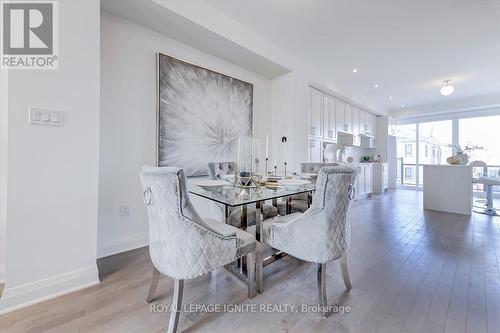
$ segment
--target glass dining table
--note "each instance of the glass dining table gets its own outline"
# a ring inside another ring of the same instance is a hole
[[[291,204],[292,196],[300,194],[307,194],[308,206],[310,206],[315,186],[310,184],[300,188],[287,188],[272,185],[255,188],[242,188],[229,184],[218,191],[207,191],[193,184],[188,184],[188,189],[191,194],[198,196],[215,203],[221,204],[224,208],[224,213],[225,223],[228,223],[231,214],[235,209],[239,208],[241,212],[241,229],[247,231],[251,230],[255,233],[255,237],[257,241],[256,260],[256,279],[255,283],[257,292],[262,293],[263,267],[287,255],[285,253],[277,252],[263,259],[262,242],[262,233],[263,209],[265,201],[270,201],[274,207],[278,207],[278,199],[284,201],[286,214],[291,213]],[[246,283],[247,277],[246,260],[244,258],[226,267],[229,270]],[[249,211],[248,207],[254,205],[256,210],[251,212],[255,214],[255,228],[249,229],[247,224]]]

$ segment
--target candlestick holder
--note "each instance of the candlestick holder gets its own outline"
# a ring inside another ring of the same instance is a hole
[[[277,165],[275,165],[274,168],[274,174],[276,177],[277,173]]]
[[[269,159],[267,156],[265,159],[265,175],[266,175],[270,174],[268,172],[268,163]]]
[[[287,162],[284,162],[284,178],[286,178],[286,175],[287,171],[286,170],[287,166]]]

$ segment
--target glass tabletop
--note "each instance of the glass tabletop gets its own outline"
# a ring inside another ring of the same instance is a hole
[[[271,188],[264,186],[257,188],[240,188],[230,184],[217,191],[207,191],[193,184],[189,184],[188,189],[191,194],[197,195],[222,204],[233,207],[251,204],[256,202],[274,199],[297,194],[311,192],[315,190],[315,187],[312,183],[301,188],[292,190],[281,187]]]

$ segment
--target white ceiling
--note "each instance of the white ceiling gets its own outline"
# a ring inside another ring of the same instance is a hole
[[[335,81],[383,105],[390,110],[399,110],[401,104],[411,107],[500,93],[500,0],[380,0],[376,1],[352,0],[203,0],[208,4],[260,35],[307,62],[329,73]],[[449,97],[440,96],[439,89],[445,79],[450,79],[455,87],[455,93]],[[357,74],[351,71],[357,67]]]

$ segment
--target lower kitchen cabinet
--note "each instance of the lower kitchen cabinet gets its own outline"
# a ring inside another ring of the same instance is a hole
[[[377,163],[373,164],[373,193],[380,194],[385,192],[388,188],[388,182],[389,178],[388,173],[388,163]]]

